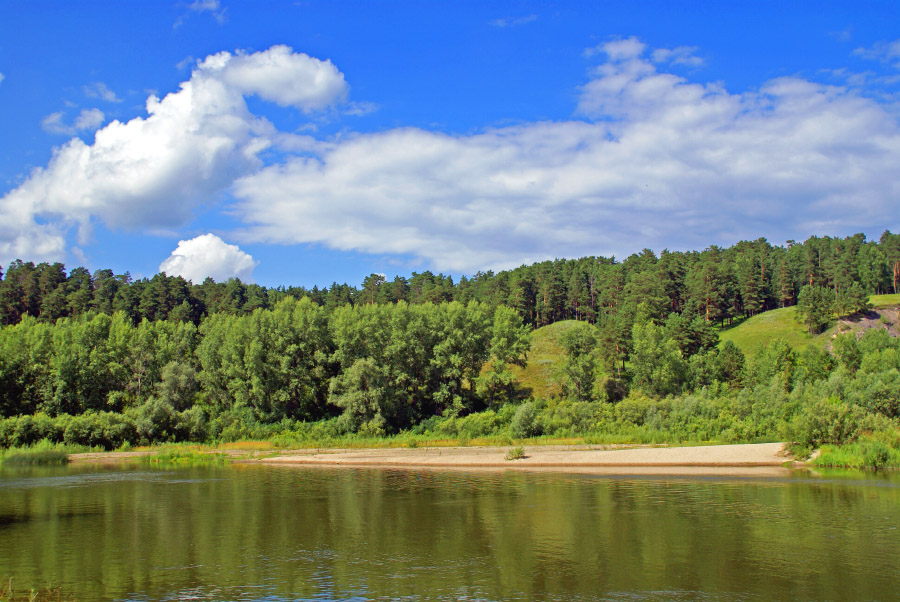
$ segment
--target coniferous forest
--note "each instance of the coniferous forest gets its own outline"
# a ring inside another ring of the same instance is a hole
[[[2,275],[0,292],[0,446],[27,445],[43,439],[109,448],[166,441],[224,441],[245,438],[279,438],[289,441],[410,433],[466,439],[485,436],[593,435],[599,438],[644,441],[795,441],[801,450],[828,444],[862,445],[865,456],[883,464],[900,455],[900,347],[888,324],[864,333],[839,335],[827,344],[796,349],[775,337],[765,346],[747,353],[718,337],[722,329],[763,312],[796,305],[805,329],[815,335],[839,319],[866,314],[870,295],[900,293],[900,236],[886,231],[876,242],[860,234],[845,238],[816,237],[779,246],[762,239],[690,252],[644,251],[621,260],[601,257],[549,261],[458,279],[425,271],[390,280],[373,273],[358,286],[335,283],[326,288],[264,287],[239,281],[193,283],[163,274],[135,281],[126,273],[14,261]],[[565,356],[561,390],[543,398],[520,384],[534,332],[549,325],[558,325],[558,343]]]

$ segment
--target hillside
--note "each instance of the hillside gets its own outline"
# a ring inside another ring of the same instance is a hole
[[[872,328],[886,328],[894,336],[900,336],[900,294],[894,295],[874,295],[869,298],[873,308],[868,314],[836,322],[822,333],[815,336],[808,334],[799,317],[796,306],[773,310],[756,315],[734,326],[720,331],[720,342],[731,341],[748,357],[753,355],[756,349],[774,339],[786,340],[797,352],[811,344],[826,348],[830,346],[830,341],[836,334],[852,331],[859,333]],[[514,367],[513,371],[517,379],[525,389],[530,389],[534,396],[546,399],[561,392],[565,352],[559,342],[563,334],[577,322],[573,320],[565,320],[538,329],[532,332],[532,345],[525,368]]]
[[[822,333],[814,336],[809,334],[801,322],[796,306],[768,311],[752,317],[733,327],[722,330],[719,334],[721,342],[732,341],[745,355],[750,356],[760,346],[775,338],[783,339],[792,345],[795,350],[800,350],[811,344],[828,347],[832,338],[837,334],[853,331],[859,333],[872,328],[887,328],[894,337],[900,335],[898,330],[900,295],[874,295],[869,298],[874,309],[865,315],[837,321]]]
[[[546,399],[561,394],[565,358],[566,354],[560,343],[561,336],[578,322],[574,320],[559,321],[533,331],[531,341],[531,348],[525,368],[513,367],[513,372],[516,378],[523,388],[530,391],[534,397]]]
[[[741,322],[737,325],[723,330],[719,333],[720,342],[731,341],[747,356],[752,355],[756,349],[774,339],[782,339],[789,343],[795,350],[799,350],[812,343],[824,345],[827,340],[823,335],[811,336],[806,330],[799,318],[797,306],[772,310],[758,314]]]

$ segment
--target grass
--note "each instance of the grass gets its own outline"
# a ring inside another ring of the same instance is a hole
[[[719,334],[721,343],[730,339],[747,357],[752,356],[758,347],[776,338],[787,341],[797,352],[811,344],[825,347],[837,330],[834,324],[820,335],[814,336],[808,334],[805,327],[801,322],[797,306],[768,311],[749,318],[732,327],[721,330]],[[900,306],[900,294],[872,295],[869,300],[875,310]]]
[[[531,395],[537,398],[547,399],[561,393],[561,389],[563,377],[563,368],[566,356],[566,352],[560,343],[561,338],[564,333],[579,322],[572,320],[567,320],[548,325],[533,331],[531,341],[531,349],[528,355],[528,360],[524,368],[513,367],[512,371],[522,388],[531,391]]]
[[[748,357],[752,356],[758,348],[774,339],[779,338],[789,343],[794,349],[798,351],[813,343],[824,345],[827,339],[811,336],[800,321],[796,306],[772,310],[756,315],[743,321],[734,327],[723,329],[719,334],[720,342],[730,341],[734,344]]]
[[[223,453],[216,453],[202,452],[190,449],[163,449],[154,454],[140,457],[141,463],[154,465],[171,466],[214,465],[224,465],[229,463],[230,461],[227,455]]]
[[[518,446],[509,449],[505,457],[506,461],[512,461],[526,458],[525,454],[524,447]]]
[[[0,449],[0,464],[5,465],[31,466],[44,465],[63,465],[68,463],[68,454],[92,450],[86,447],[54,443],[47,440],[42,440],[33,445]]]
[[[68,455],[66,452],[57,450],[36,451],[30,450],[24,450],[5,454],[2,460],[2,465],[16,465],[20,466],[43,465],[64,465],[68,463]]]
[[[874,295],[870,296],[869,300],[875,310],[876,309],[895,307],[900,305],[900,294],[887,294],[885,295]]]
[[[819,456],[811,462],[814,466],[823,467],[863,469],[869,469],[900,468],[900,433],[878,433],[861,437],[858,441],[842,445],[822,445]]]

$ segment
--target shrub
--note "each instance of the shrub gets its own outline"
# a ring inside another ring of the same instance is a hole
[[[139,438],[137,425],[130,417],[110,412],[90,412],[68,418],[63,437],[66,444],[99,447],[109,450],[120,447],[126,442],[130,444],[136,443]]]
[[[858,436],[860,414],[859,407],[852,407],[835,397],[830,397],[807,405],[795,418],[793,422],[793,434],[796,441],[804,446],[813,448],[826,444],[843,444],[853,440]]]
[[[888,463],[890,456],[890,448],[883,442],[869,438],[865,438],[861,443],[864,466],[872,468],[876,470],[883,467]]]
[[[527,438],[536,436],[541,434],[537,418],[537,410],[534,402],[529,401],[520,405],[516,411],[510,423],[510,436],[514,438]]]
[[[505,457],[506,461],[512,461],[525,458],[524,447],[518,446],[509,449]]]

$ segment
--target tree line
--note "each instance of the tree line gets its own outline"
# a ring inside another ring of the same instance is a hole
[[[98,436],[102,442],[195,440],[218,435],[231,424],[276,424],[283,420],[309,422],[336,417],[341,432],[359,432],[375,436],[407,429],[430,416],[479,412],[498,402],[512,387],[511,365],[524,363],[530,332],[513,310],[477,302],[410,305],[404,302],[389,305],[343,306],[331,312],[306,299],[286,297],[272,309],[258,309],[249,315],[213,314],[200,325],[174,319],[141,322],[135,326],[124,312],[87,314],[46,323],[26,315],[18,324],[0,329],[0,415],[61,417],[67,429],[71,418],[89,414],[99,431],[120,433]]]
[[[117,275],[105,268],[92,273],[81,266],[66,274],[65,265],[14,261],[0,277],[0,325],[16,324],[26,315],[48,322],[92,312],[110,314],[120,310],[133,322],[173,319],[199,324],[207,316],[218,313],[248,315],[258,308],[271,309],[284,297],[307,298],[323,308],[405,302],[412,304],[479,301],[495,308],[502,305],[515,309],[527,325],[539,327],[570,318],[598,324],[619,313],[632,317],[639,303],[646,302],[653,317],[663,320],[671,312],[701,317],[708,322],[723,323],[775,308],[796,305],[804,285],[832,290],[837,301],[856,296],[900,291],[900,236],[885,230],[878,241],[867,241],[863,233],[844,238],[812,237],[800,244],[789,240],[784,246],[774,246],[766,240],[742,241],[728,248],[712,246],[702,251],[652,253],[649,249],[623,259],[592,257],[546,261],[499,272],[486,271],[454,281],[452,277],[427,271],[388,279],[373,273],[358,286],[334,283],[327,287],[278,286],[269,288],[232,279],[218,283],[209,278],[198,285],[164,273],[134,281],[128,273]]]

